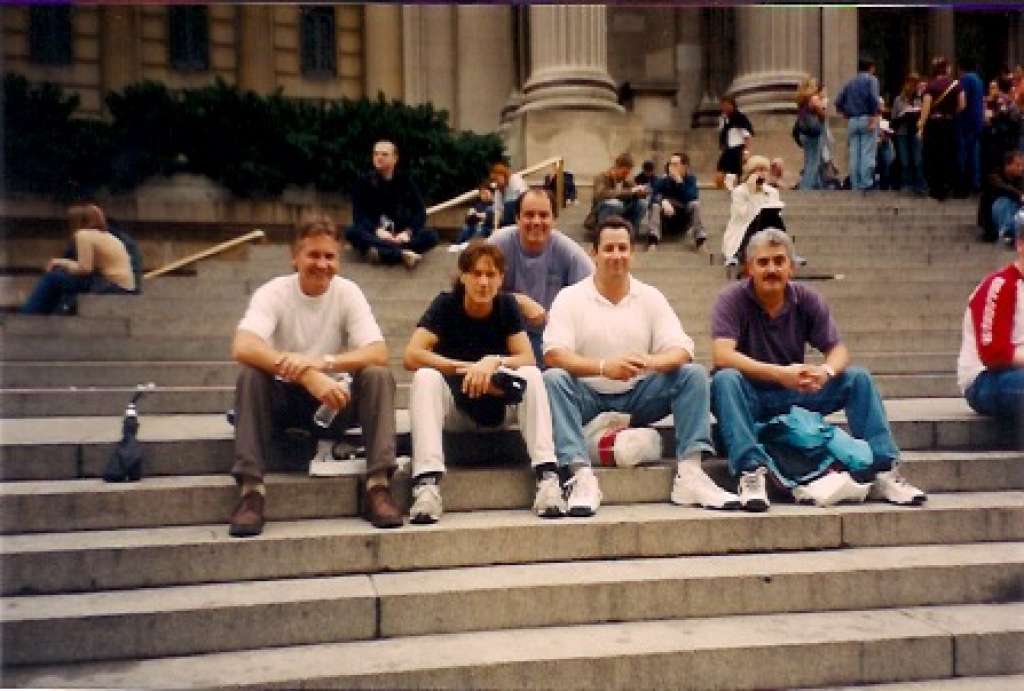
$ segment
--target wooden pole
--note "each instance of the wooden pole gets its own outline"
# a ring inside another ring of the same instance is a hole
[[[177,260],[145,274],[143,278],[148,279],[155,278],[203,259],[207,258],[248,242],[264,238],[266,233],[262,230],[256,229],[244,235],[222,243],[184,258]]]

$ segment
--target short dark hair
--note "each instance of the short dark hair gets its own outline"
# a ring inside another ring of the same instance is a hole
[[[632,223],[620,215],[610,215],[599,223],[593,235],[592,242],[592,246],[595,252],[596,252],[600,244],[601,235],[603,231],[610,228],[615,229],[624,229],[628,231],[631,247],[634,230]]]
[[[555,205],[553,195],[549,190],[541,188],[531,188],[526,189],[515,202],[515,218],[518,219],[520,217],[523,200],[529,195],[540,196],[544,197],[548,202],[550,211],[554,214]]]
[[[301,215],[294,228],[292,240],[292,249],[296,248],[302,240],[318,235],[325,235],[339,242],[337,230],[333,222],[327,214],[321,211],[308,211]]]
[[[861,55],[858,59],[858,66],[857,68],[859,72],[867,71],[876,65],[875,60],[871,56],[867,55]]]

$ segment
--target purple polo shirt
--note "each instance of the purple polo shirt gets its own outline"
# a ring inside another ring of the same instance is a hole
[[[773,320],[756,300],[752,282],[749,278],[725,288],[718,296],[712,314],[712,339],[724,338],[736,340],[738,351],[756,360],[778,365],[803,363],[805,358],[805,344],[809,343],[822,353],[826,353],[841,342],[838,330],[825,302],[818,294],[801,284],[792,282],[787,283],[783,309]]]

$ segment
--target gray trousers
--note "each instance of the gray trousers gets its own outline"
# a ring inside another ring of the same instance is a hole
[[[393,375],[387,367],[369,366],[354,375],[351,400],[327,430],[318,429],[311,420],[320,403],[300,385],[284,382],[257,368],[243,366],[236,384],[235,407],[235,458],[231,473],[240,484],[245,479],[261,481],[274,445],[275,435],[288,428],[300,428],[338,438],[349,428],[357,424],[361,427],[367,451],[367,474],[382,471],[392,472],[395,467],[395,418],[394,399],[396,386]]]
[[[673,200],[668,200],[675,210],[675,214],[670,217],[663,215],[660,203],[652,203],[650,207],[646,238],[650,242],[660,242],[664,233],[685,235],[692,227],[694,231],[694,239],[706,237],[706,232],[702,223],[699,200],[690,201],[684,205]]]

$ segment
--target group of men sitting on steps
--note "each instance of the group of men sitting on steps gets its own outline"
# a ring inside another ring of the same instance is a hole
[[[552,200],[541,190],[530,190],[521,197],[514,227],[468,245],[460,255],[454,289],[438,294],[419,321],[404,352],[404,365],[414,372],[410,394],[412,437],[413,523],[433,523],[441,517],[442,430],[491,430],[518,420],[538,483],[533,510],[542,517],[591,516],[600,508],[602,496],[583,435],[583,426],[603,411],[625,411],[634,427],[653,424],[671,413],[675,435],[672,503],[716,509],[767,510],[766,473],[773,459],[756,437],[757,425],[797,405],[824,414],[845,409],[851,432],[870,446],[869,464],[854,471],[829,472],[802,488],[801,499],[826,505],[840,488],[854,485],[896,504],[921,505],[926,494],[904,481],[897,468],[899,453],[870,373],[853,366],[825,301],[805,286],[793,282],[793,244],[784,232],[771,228],[752,237],[747,254],[748,279],[725,286],[716,300],[712,320],[714,375],[694,361],[694,345],[663,293],[630,275],[634,228],[620,216],[608,216],[597,225],[589,253],[553,228]],[[367,519],[378,528],[401,526],[404,515],[391,494],[390,478],[396,467],[394,389],[384,337],[357,284],[338,276],[340,244],[332,221],[316,214],[299,223],[291,248],[295,273],[270,280],[255,292],[234,337],[233,356],[242,366],[237,388],[234,475],[242,491],[228,531],[235,536],[259,535],[264,525],[264,473],[276,433],[287,427],[312,427],[313,412],[322,405],[341,411],[330,427],[333,434],[359,423],[366,446],[367,474],[363,506]],[[714,453],[710,415],[714,412],[731,473],[738,478],[738,496],[717,486],[702,469],[702,458]],[[826,355],[821,366],[803,362],[807,342]],[[351,373],[351,386],[331,375]]]

